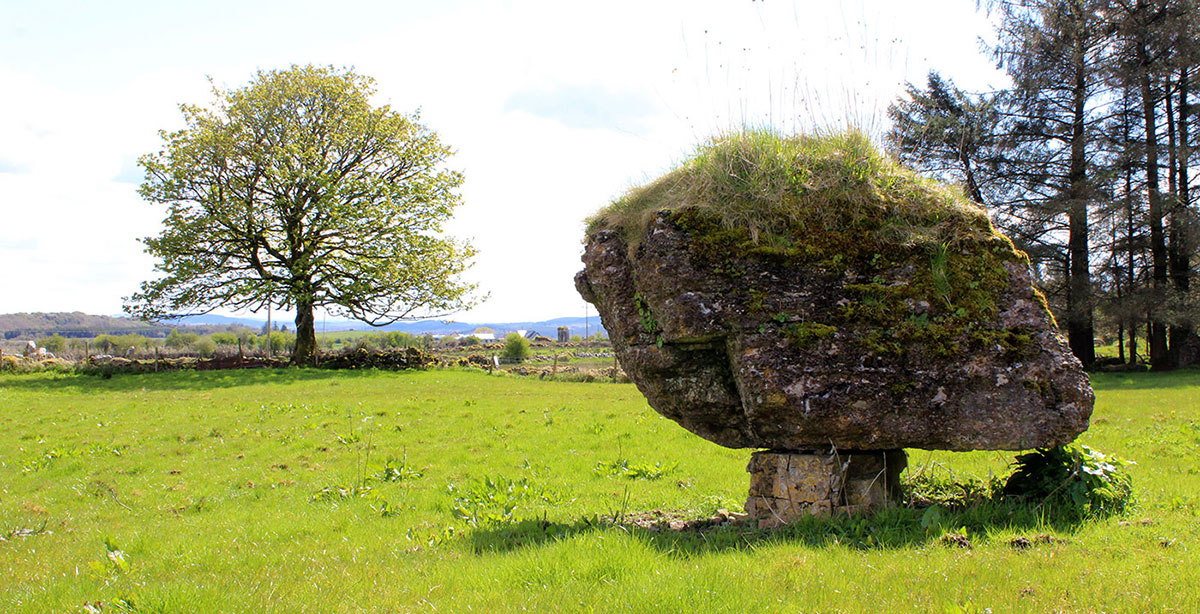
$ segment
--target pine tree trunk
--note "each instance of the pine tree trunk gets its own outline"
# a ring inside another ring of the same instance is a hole
[[[1076,48],[1071,154],[1068,178],[1068,216],[1069,284],[1067,314],[1067,336],[1072,353],[1082,362],[1085,368],[1091,367],[1095,361],[1094,333],[1089,255],[1088,204],[1086,170],[1085,106],[1087,95],[1087,87],[1083,51]],[[1082,41],[1077,41],[1077,45],[1083,45]]]
[[[1120,307],[1124,304],[1123,281],[1119,263],[1120,254],[1119,250],[1117,209],[1109,209],[1109,223],[1110,237],[1109,241],[1111,272],[1116,302]],[[1117,323],[1118,329],[1118,356],[1120,363],[1125,363],[1125,316],[1118,311]]]
[[[1170,275],[1173,288],[1179,296],[1186,296],[1189,292],[1191,271],[1190,218],[1188,203],[1189,198],[1187,164],[1190,155],[1188,144],[1188,105],[1189,87],[1187,69],[1180,69],[1179,82],[1178,129],[1171,131],[1171,163],[1169,171],[1172,179],[1172,205],[1170,219]],[[1187,338],[1193,334],[1193,328],[1190,322],[1178,322],[1169,329],[1169,344],[1172,364],[1177,367],[1183,366],[1183,349]]]
[[[1123,364],[1126,362],[1125,357],[1125,336],[1124,323],[1123,319],[1118,319],[1118,356],[1119,362]]]
[[[1141,66],[1140,82],[1145,128],[1145,160],[1147,189],[1149,202],[1150,242],[1152,266],[1152,287],[1156,293],[1155,301],[1161,301],[1168,286],[1168,265],[1163,223],[1163,208],[1159,190],[1157,129],[1156,124],[1156,107],[1151,80],[1148,44],[1139,40],[1138,53]],[[1152,370],[1166,370],[1172,367],[1167,345],[1167,328],[1160,315],[1151,311],[1149,330],[1150,361]]]
[[[1135,273],[1136,253],[1134,238],[1135,234],[1133,183],[1133,167],[1131,158],[1130,163],[1125,164],[1124,175],[1125,182],[1126,242],[1127,265],[1125,270],[1127,294],[1133,301],[1137,294]],[[1138,327],[1137,318],[1129,305],[1123,305],[1124,317],[1128,318],[1129,344],[1129,365],[1135,365],[1138,357],[1137,331]],[[1125,143],[1131,143],[1129,114],[1122,113],[1122,121]]]
[[[314,365],[316,354],[315,325],[315,319],[313,314],[314,306],[311,298],[303,298],[297,301],[297,308],[295,321],[296,331],[296,344],[291,357],[291,363],[295,365]]]

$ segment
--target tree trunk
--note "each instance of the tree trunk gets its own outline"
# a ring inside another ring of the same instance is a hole
[[[1171,161],[1170,170],[1172,193],[1172,204],[1170,216],[1170,274],[1173,287],[1177,295],[1185,296],[1189,293],[1191,270],[1190,220],[1187,163],[1190,156],[1188,141],[1188,105],[1189,87],[1187,69],[1180,69],[1178,87],[1179,97],[1177,130],[1171,130]],[[1169,344],[1172,364],[1177,367],[1182,366],[1184,344],[1193,331],[1192,323],[1178,320],[1169,330]]]
[[[1119,362],[1123,364],[1126,362],[1125,355],[1125,338],[1124,321],[1122,317],[1121,319],[1118,319],[1118,356]]]
[[[1124,314],[1120,312],[1124,305],[1123,280],[1119,262],[1120,258],[1118,232],[1119,222],[1117,218],[1119,212],[1114,208],[1109,208],[1109,219],[1110,241],[1109,239],[1111,273],[1118,312],[1117,320],[1118,334],[1118,356],[1120,363],[1125,363],[1125,319]]]
[[[1135,273],[1136,254],[1134,237],[1135,233],[1133,182],[1133,165],[1131,157],[1124,165],[1124,192],[1126,219],[1126,238],[1125,245],[1127,257],[1126,276],[1126,293],[1130,301],[1136,300],[1137,292]],[[1131,305],[1122,303],[1122,316],[1128,319],[1129,343],[1129,365],[1135,365],[1137,360],[1137,317]],[[1130,132],[1130,118],[1132,114],[1128,110],[1129,91],[1124,93],[1122,119],[1123,141],[1127,146],[1131,143]]]
[[[959,161],[964,171],[965,182],[971,199],[982,207],[989,208],[988,204],[984,199],[975,176],[975,173],[972,167],[968,150],[964,147],[960,147],[959,152]]]
[[[308,366],[315,364],[316,351],[314,307],[312,298],[305,297],[297,300],[295,324],[296,328],[296,342],[291,359],[291,364]]]
[[[1155,292],[1154,301],[1160,302],[1168,286],[1168,265],[1163,222],[1163,210],[1159,188],[1159,168],[1156,120],[1156,103],[1152,88],[1148,45],[1144,39],[1138,43],[1138,53],[1141,66],[1140,83],[1145,129],[1145,158],[1147,189],[1149,202],[1150,242],[1152,265],[1152,287]],[[1151,310],[1149,332],[1150,360],[1152,370],[1166,370],[1172,367],[1167,345],[1167,329],[1159,314]]]
[[[1088,202],[1086,170],[1085,108],[1087,96],[1087,86],[1084,62],[1083,40],[1077,37],[1074,64],[1072,135],[1070,165],[1068,173],[1068,219],[1069,235],[1068,239],[1069,265],[1067,320],[1067,336],[1072,353],[1082,362],[1085,368],[1091,367],[1095,361],[1094,333],[1089,253]]]

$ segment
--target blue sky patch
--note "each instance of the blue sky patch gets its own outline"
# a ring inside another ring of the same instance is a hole
[[[557,121],[570,128],[587,129],[611,129],[636,132],[642,130],[646,120],[659,112],[659,106],[652,99],[638,92],[614,92],[595,84],[589,85],[569,85],[551,89],[526,89],[516,92],[507,99],[504,105],[504,112],[521,111],[535,116]]]

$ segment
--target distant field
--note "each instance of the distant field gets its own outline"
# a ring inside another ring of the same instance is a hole
[[[1094,377],[1099,397],[1092,428],[1082,442],[1131,459],[1138,503],[1125,517],[1066,524],[949,511],[935,523],[919,510],[895,510],[872,517],[815,523],[775,533],[726,528],[704,533],[660,533],[614,525],[612,518],[658,509],[697,518],[744,503],[748,453],[708,444],[651,411],[633,385],[561,383],[453,370],[402,373],[289,370],[183,372],[104,379],[69,375],[0,375],[0,552],[0,612],[149,612],[494,612],[498,611],[843,612],[1194,612],[1200,609],[1200,372]],[[1012,453],[910,453],[910,468],[982,476],[1005,473]],[[950,532],[968,537],[971,548],[943,544]],[[1034,544],[1024,551],[1009,544],[1020,536]],[[612,467],[633,467],[631,479]]]
[[[350,342],[366,336],[380,335],[379,331],[375,330],[353,330],[339,331],[323,332],[318,328],[316,335],[318,340],[324,343],[341,341],[344,342]]]

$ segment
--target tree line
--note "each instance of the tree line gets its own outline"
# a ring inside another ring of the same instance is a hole
[[[36,345],[54,354],[77,353],[86,355],[95,353],[122,355],[147,352],[160,348],[186,354],[192,353],[205,357],[210,357],[219,353],[230,353],[239,348],[245,351],[271,351],[282,354],[294,344],[295,335],[286,331],[275,330],[269,333],[255,334],[249,327],[239,327],[235,330],[219,331],[206,334],[185,330],[173,329],[164,337],[151,337],[136,333],[107,333],[89,337],[71,337],[56,333],[38,338],[34,341]]]
[[[138,335],[161,338],[169,334],[174,327],[168,323],[152,324],[127,318],[92,315],[79,312],[35,312],[31,313],[0,314],[0,337],[6,340],[28,338],[36,338],[53,334],[73,338],[92,338],[103,334],[116,335]],[[188,330],[201,334],[208,334],[219,331],[234,330],[235,326],[223,324],[187,325]]]
[[[912,83],[888,111],[894,125],[885,140],[893,154],[918,170],[962,184],[970,197],[990,210],[997,225],[1026,252],[1075,355],[1088,367],[1096,362],[1095,340],[1099,332],[1115,338],[1120,361],[1137,363],[1144,343],[1152,370],[1170,369],[1195,360],[1195,327],[1200,315],[1194,280],[1198,241],[1195,210],[1197,150],[1193,145],[1200,59],[1200,11],[1195,0],[999,0],[981,5],[995,17],[998,37],[989,52],[1010,78],[1011,86],[1000,91],[972,92],[957,88],[951,79],[932,71],[923,87]]]

